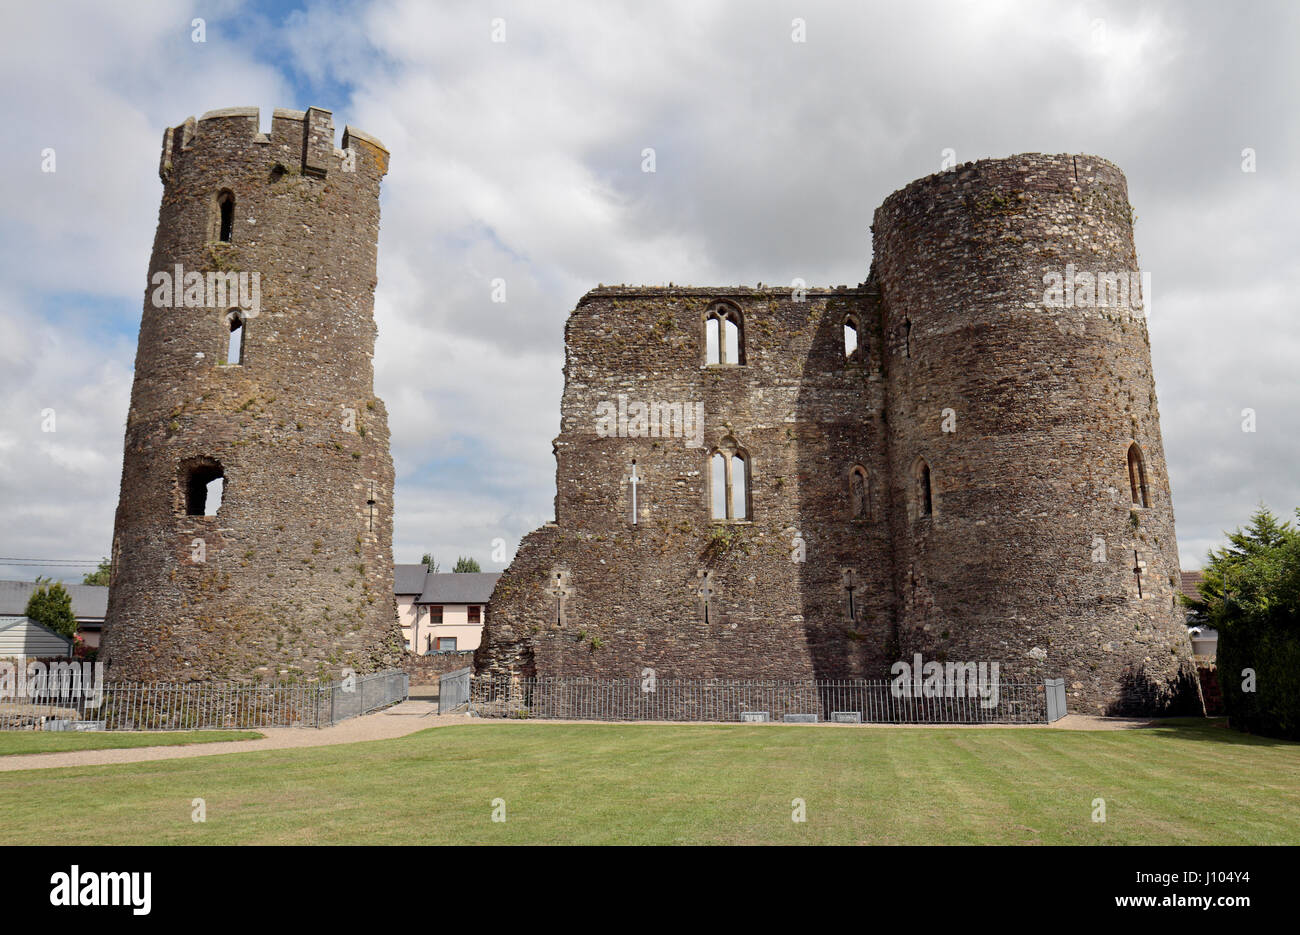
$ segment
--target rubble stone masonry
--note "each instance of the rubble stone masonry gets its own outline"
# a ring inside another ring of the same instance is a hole
[[[270,135],[261,134],[255,107],[216,111],[165,132],[160,170],[164,188],[141,324],[114,535],[112,579],[102,655],[114,680],[330,678],[347,666],[361,672],[398,664],[403,650],[393,595],[392,536],[393,472],[385,406],[373,393],[374,308],[380,184],[390,155],[375,139],[348,127],[337,150],[329,111],[275,111]],[[240,298],[182,289],[188,273],[219,274],[257,274],[257,302],[250,301],[251,280]],[[217,514],[205,517],[191,494],[220,473],[225,491]],[[243,357],[230,361],[232,311],[239,315]]]
[[[1065,678],[1075,712],[1131,713],[1161,710],[1186,688],[1191,651],[1177,598],[1178,559],[1142,295],[1107,305],[1087,304],[1087,276],[1138,273],[1126,181],[1117,167],[1097,157],[1031,154],[964,165],[915,182],[887,198],[874,217],[872,268],[865,284],[832,289],[600,287],[584,296],[568,320],[554,521],[528,535],[496,588],[476,664],[481,672],[631,678],[652,667],[658,678],[887,678],[895,660],[999,662],[1003,679]],[[738,324],[740,352],[708,362],[710,321]],[[717,511],[716,474],[729,459],[737,506]],[[703,403],[701,435],[681,438],[672,416]],[[1047,282],[1077,274],[1065,302],[1050,302]],[[846,354],[845,324],[857,330],[858,350]]]

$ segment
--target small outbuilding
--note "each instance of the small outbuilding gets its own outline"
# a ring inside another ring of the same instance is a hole
[[[59,656],[72,657],[74,641],[61,635],[40,623],[26,616],[0,616],[0,657],[52,657]]]

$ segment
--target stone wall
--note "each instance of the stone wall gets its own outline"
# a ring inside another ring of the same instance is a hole
[[[1178,559],[1144,312],[1124,307],[1046,307],[1044,277],[1073,265],[1078,271],[1137,271],[1126,179],[1116,167],[1093,156],[1028,156],[972,164],[918,181],[889,197],[877,211],[873,227],[874,273],[882,293],[888,360],[888,420],[892,428],[892,518],[901,647],[928,657],[1000,660],[1004,673],[1037,678],[1064,677],[1076,711],[1121,708],[1126,691],[1148,698],[1150,686],[1173,683],[1191,655],[1183,614],[1177,603]],[[933,516],[918,519],[911,467],[917,457],[927,458],[933,477]],[[1149,498],[1146,508],[1133,504],[1126,455],[1134,442],[1142,449]],[[950,409],[956,430],[943,432],[943,410]],[[1140,591],[1134,561],[1143,562]]]
[[[1066,268],[1121,272],[1137,270],[1125,181],[1117,168],[1094,157],[1028,155],[967,165],[917,182],[888,198],[875,215],[873,272],[862,286],[797,293],[790,289],[598,287],[582,299],[566,324],[566,367],[557,458],[556,520],[526,537],[496,590],[476,663],[484,672],[631,677],[649,666],[661,677],[799,678],[884,677],[896,659],[1001,663],[1004,678],[1066,678],[1073,710],[1118,712],[1135,703],[1150,710],[1185,675],[1190,648],[1176,601],[1177,547],[1143,314],[1131,308],[1046,308],[1043,274]],[[738,448],[750,464],[750,516],[742,523],[711,518],[710,455]],[[636,403],[702,404],[703,430],[698,440],[642,433]],[[706,364],[705,322],[714,308],[743,322],[741,362]],[[1147,505],[1134,505],[1128,484],[1128,448],[1136,442],[1143,454]],[[861,349],[846,357],[844,323],[855,324]],[[852,474],[856,467],[865,479],[865,507],[859,510]],[[921,464],[929,470],[930,498],[922,495]],[[635,458],[637,518],[631,517]]]
[[[408,653],[402,659],[401,666],[410,678],[409,685],[414,686],[436,685],[442,675],[473,665],[473,651],[464,651],[419,655]]]
[[[886,527],[849,513],[849,471],[860,463],[870,474],[869,494],[878,495],[884,450],[873,441],[879,427],[857,415],[882,403],[876,360],[844,357],[841,319],[871,307],[872,296],[860,290],[813,290],[800,302],[786,292],[740,289],[716,290],[606,288],[586,295],[569,320],[562,429],[555,444],[558,464],[557,523],[527,536],[493,597],[481,665],[551,675],[632,676],[651,666],[663,677],[835,677],[876,671],[884,661],[892,612]],[[626,408],[638,403],[704,407],[703,431],[696,437],[641,437],[634,421],[626,433],[600,434],[595,415],[602,403],[619,408],[621,395]],[[709,454],[731,443],[749,457],[751,521],[710,522]],[[703,317],[719,301],[742,312],[747,363],[704,366],[702,354]],[[848,618],[841,577],[851,570],[857,592],[854,620]],[[558,572],[567,591],[562,624],[553,582]],[[632,523],[632,460],[637,470],[638,521]],[[807,562],[791,561],[797,535],[806,542]]]
[[[380,182],[389,156],[378,142],[348,127],[337,150],[329,111],[276,111],[269,136],[259,133],[255,107],[213,112],[165,132],[160,170],[164,189],[140,331],[114,540],[112,577],[102,656],[113,679],[333,678],[346,666],[362,672],[393,666],[403,655],[392,588],[392,468],[385,404],[373,395],[374,306]],[[185,272],[259,274],[260,302],[244,311],[243,362],[226,362],[232,296],[216,304],[203,292],[191,306],[158,290],[179,267]],[[192,469],[219,466],[225,477],[225,494],[216,516],[187,515],[186,483]],[[234,198],[229,242],[223,242],[221,198]]]

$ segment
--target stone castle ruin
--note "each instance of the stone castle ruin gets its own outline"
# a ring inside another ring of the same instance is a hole
[[[115,524],[110,595],[101,657],[115,681],[327,678],[349,667],[360,672],[396,664],[403,650],[393,597],[392,532],[393,474],[385,406],[373,392],[374,310],[380,186],[390,155],[378,141],[349,126],[336,149],[331,112],[275,110],[270,135],[260,133],[257,108],[234,108],[190,119],[164,134],[160,171],[164,188],[143,311],[125,443],[121,491]]]
[[[1153,710],[1179,687],[1191,653],[1177,598],[1178,560],[1126,182],[1116,166],[1095,157],[1029,155],[970,164],[917,181],[889,197],[874,215],[874,259],[866,283],[850,288],[599,287],[582,298],[568,321],[554,521],[526,537],[495,591],[476,663],[481,673],[558,676],[767,679],[885,678],[896,660],[1001,664],[1004,679],[1064,678],[1077,711]],[[336,149],[330,112],[276,110],[268,136],[254,107],[211,112],[165,132],[160,169],[164,190],[143,310],[115,527],[110,597],[101,657],[115,681],[314,678],[394,666],[404,653],[392,590],[393,475],[385,406],[373,393],[374,297],[380,186],[390,155],[374,138],[348,127]]]
[[[1003,679],[1063,678],[1077,712],[1155,711],[1183,686],[1191,651],[1177,597],[1178,556],[1126,182],[1118,168],[1099,157],[1030,154],[969,164],[917,181],[888,197],[874,215],[874,259],[865,284],[831,289],[598,287],[582,298],[568,320],[554,521],[527,536],[497,586],[476,664],[481,674],[634,678],[650,668],[661,678],[886,678],[895,661],[999,662]]]

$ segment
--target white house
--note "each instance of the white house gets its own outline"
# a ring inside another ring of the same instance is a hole
[[[430,573],[425,565],[399,565],[395,566],[394,587],[403,634],[408,650],[420,654],[477,649],[479,645],[491,594],[501,573]]]
[[[428,575],[428,567],[422,564],[395,564],[394,569],[394,589],[398,615],[407,649],[414,652],[413,639],[416,617],[416,604],[424,589],[425,579]]]

